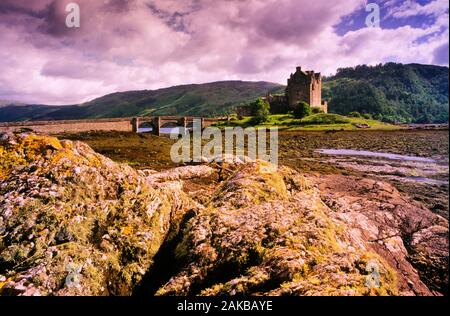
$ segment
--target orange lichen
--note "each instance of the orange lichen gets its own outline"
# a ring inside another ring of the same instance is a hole
[[[127,235],[131,235],[133,232],[133,227],[129,226],[125,226],[127,227],[123,227],[122,230],[122,234]]]

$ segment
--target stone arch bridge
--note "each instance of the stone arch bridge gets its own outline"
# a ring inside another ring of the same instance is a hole
[[[153,117],[136,117],[131,119],[132,131],[134,132],[138,132],[139,128],[144,126],[147,127],[152,127],[152,132],[156,135],[160,135],[162,128],[176,127],[189,128],[193,126],[194,120],[198,120],[201,125],[201,130],[219,121],[224,120],[228,120],[228,117],[222,118],[210,118],[185,116],[181,117],[177,116],[155,116]]]
[[[138,129],[143,126],[152,127],[152,134],[161,135],[161,129],[165,127],[172,127],[177,126],[187,128],[192,126],[194,119],[200,120],[202,129],[211,125],[219,121],[226,121],[229,117],[210,118],[186,116],[144,116],[139,117],[96,119],[74,120],[31,121],[17,122],[12,122],[0,123],[0,132],[9,132],[24,130],[32,130],[39,132],[51,134],[80,132],[91,131],[129,131],[138,132]]]

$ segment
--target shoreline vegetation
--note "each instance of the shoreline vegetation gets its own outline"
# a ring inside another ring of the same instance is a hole
[[[361,117],[353,117],[330,113],[316,113],[300,119],[295,117],[291,114],[272,114],[267,117],[266,121],[256,124],[253,122],[254,118],[250,116],[239,118],[236,116],[231,116],[230,121],[216,123],[214,126],[221,128],[230,127],[235,127],[239,126],[244,128],[247,127],[265,128],[276,127],[280,130],[293,131],[322,131],[345,130],[361,130],[365,129],[378,130],[401,130],[407,128],[403,125],[396,125],[387,123],[372,119],[368,119]]]

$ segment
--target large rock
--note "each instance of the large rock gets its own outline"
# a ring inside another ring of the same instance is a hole
[[[321,200],[318,190],[308,185],[307,180],[293,170],[286,168],[277,169],[269,163],[259,161],[245,165],[218,188],[206,208],[191,220],[181,233],[182,239],[174,250],[180,269],[169,281],[158,290],[157,295],[233,295],[237,294],[254,295],[361,295],[369,294],[392,295],[398,294],[395,270],[377,254],[364,246],[352,243],[345,232],[347,228],[344,222],[333,221],[329,216],[330,210]]]
[[[334,175],[328,175],[310,179],[318,185],[322,199],[332,211],[328,216],[347,224],[347,233],[353,244],[360,244],[367,248],[373,249],[399,271],[398,276],[399,285],[403,292],[413,295],[448,294],[448,287],[449,231],[448,220],[432,212],[422,204],[399,192],[390,184],[370,179],[364,179]]]
[[[221,294],[270,295],[445,295],[448,282],[448,220],[433,213],[421,204],[402,194],[389,184],[374,180],[340,176],[322,176],[306,178],[295,171],[285,167],[277,169],[268,163],[257,161],[240,167],[232,176],[217,188],[203,209],[186,224],[179,237],[180,241],[173,250],[179,268],[157,292],[158,295],[216,295]]]
[[[30,134],[15,135],[3,133],[0,142],[0,290],[2,295],[129,295],[152,264],[152,259],[165,239],[174,218],[181,218],[182,212],[196,205],[176,186],[150,186],[146,178],[130,167],[116,163],[96,153],[87,145],[81,142],[61,141],[55,138]]]

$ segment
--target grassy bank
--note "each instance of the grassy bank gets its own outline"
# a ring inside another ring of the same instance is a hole
[[[320,113],[318,114],[311,115],[301,119],[297,119],[289,114],[270,115],[266,122],[256,125],[256,127],[279,127],[279,129],[288,130],[308,130],[315,131],[338,130],[358,130],[365,129],[361,127],[366,125],[367,129],[376,130],[397,130],[402,129],[402,127],[386,123],[371,119],[367,119],[359,117],[348,117],[336,114],[330,114]],[[252,117],[245,117],[240,120],[236,119],[228,122],[220,122],[215,126],[222,127],[230,127],[239,126],[244,127],[255,126]]]

